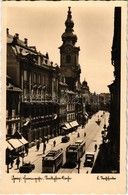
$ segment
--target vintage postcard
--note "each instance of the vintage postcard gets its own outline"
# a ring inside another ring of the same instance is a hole
[[[30,2],[22,1],[18,2],[2,1],[2,165],[1,194],[126,194],[126,41],[127,1],[122,1],[39,1]]]

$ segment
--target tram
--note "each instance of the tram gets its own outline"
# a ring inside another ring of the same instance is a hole
[[[85,152],[85,140],[83,139],[79,139],[74,143],[79,146],[79,153],[81,154],[81,158]]]
[[[57,172],[62,165],[63,163],[63,151],[62,149],[60,150],[51,150],[46,156],[42,158],[42,173],[53,173]]]
[[[79,160],[83,155],[85,152],[85,140],[80,139],[76,141],[75,144],[69,145],[66,150],[66,163],[69,165],[77,165],[77,164]]]

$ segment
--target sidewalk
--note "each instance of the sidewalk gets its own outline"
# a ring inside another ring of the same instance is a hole
[[[58,136],[58,137],[53,138],[48,141],[48,143],[46,143],[46,147],[45,154],[43,154],[43,143],[40,144],[40,147],[38,151],[37,152],[36,146],[34,146],[30,148],[29,149],[28,155],[23,158],[25,159],[20,158],[20,163],[19,167],[22,166],[23,161],[24,162],[29,162],[29,161],[34,164],[35,164],[36,161],[40,158],[46,156],[47,153],[51,150],[57,146],[61,143],[61,140],[62,136]],[[16,164],[16,160],[15,159],[13,166],[13,168],[11,169],[9,169],[9,173],[19,173],[19,169],[18,171]],[[53,146],[53,142],[54,140],[56,141],[56,145],[55,147]]]

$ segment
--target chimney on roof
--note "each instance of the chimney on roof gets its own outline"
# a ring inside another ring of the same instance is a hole
[[[26,38],[24,38],[24,43],[27,47],[28,43],[28,39]]]
[[[9,34],[9,29],[7,27],[7,34]]]
[[[20,34],[16,33],[15,34],[16,39],[19,39],[19,35]]]
[[[15,33],[14,37],[13,38],[12,44],[14,44],[14,46],[17,42],[19,38],[19,34]]]
[[[49,56],[47,51],[46,54],[46,58],[49,59]]]

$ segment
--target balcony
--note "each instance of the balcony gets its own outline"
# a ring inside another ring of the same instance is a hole
[[[9,122],[13,122],[11,123],[16,122],[20,122],[20,118],[19,115],[15,115],[17,116],[8,116],[6,119],[7,124]]]

